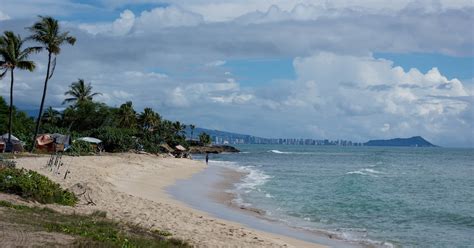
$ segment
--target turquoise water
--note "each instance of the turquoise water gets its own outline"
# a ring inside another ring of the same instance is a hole
[[[239,154],[211,155],[212,164],[235,168],[250,173],[233,189],[238,196],[236,203],[266,210],[266,217],[284,222],[289,225],[329,233],[342,239],[380,246],[427,247],[474,247],[474,149],[424,148],[347,147],[286,146],[247,145],[238,147],[243,151]]]

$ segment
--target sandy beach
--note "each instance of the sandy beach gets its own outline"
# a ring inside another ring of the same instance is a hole
[[[186,240],[196,247],[326,247],[321,245],[270,233],[254,230],[236,222],[219,219],[204,212],[192,208],[188,205],[174,199],[166,192],[165,188],[171,186],[178,180],[186,179],[206,168],[204,163],[187,159],[164,158],[152,155],[125,153],[127,154],[110,154],[99,156],[70,157],[66,156],[62,158],[63,165],[58,173],[51,172],[46,166],[49,156],[21,158],[17,159],[17,166],[33,170],[45,175],[81,196],[81,201],[75,208],[67,207],[53,206],[56,210],[65,211],[74,211],[80,213],[90,213],[96,210],[106,211],[109,218],[141,226],[150,229],[156,229],[172,233],[173,237]],[[65,180],[64,173],[67,168],[70,172]]]

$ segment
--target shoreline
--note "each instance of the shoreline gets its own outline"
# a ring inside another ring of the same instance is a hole
[[[63,179],[63,174],[53,173],[44,167],[50,156],[30,157],[17,159],[17,167],[34,170],[48,177],[65,188],[77,193],[86,192],[76,207],[67,207],[52,205],[47,206],[59,211],[74,212],[81,214],[87,214],[97,210],[106,211],[109,218],[118,221],[138,225],[149,230],[160,230],[172,233],[172,237],[184,240],[196,247],[220,247],[224,246],[241,247],[324,247],[326,246],[251,228],[237,221],[231,221],[220,218],[173,198],[165,188],[192,178],[206,171],[206,165],[202,162],[185,159],[163,158],[153,155],[147,155],[127,153],[123,154],[106,154],[102,156],[63,157],[64,167],[59,172],[64,172],[68,167],[70,172],[67,179]],[[95,204],[88,204],[90,199]]]
[[[229,221],[236,222],[241,225],[260,231],[280,236],[298,240],[309,243],[305,247],[321,246],[334,247],[365,247],[363,245],[331,237],[330,234],[294,227],[265,216],[265,211],[260,209],[249,207],[241,206],[232,201],[235,199],[235,193],[231,192],[235,184],[239,182],[247,174],[235,169],[217,165],[213,165],[210,160],[210,165],[202,171],[185,180],[178,180],[175,185],[168,187],[167,190],[173,198],[184,203],[194,209],[208,213],[213,217]],[[192,188],[192,196],[188,188]]]

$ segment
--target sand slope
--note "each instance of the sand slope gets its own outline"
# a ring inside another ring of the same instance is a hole
[[[153,155],[133,154],[128,153],[124,154],[113,154],[101,156],[63,157],[64,166],[59,170],[59,174],[51,172],[49,168],[44,168],[50,157],[33,157],[17,159],[17,166],[34,170],[51,178],[55,181],[81,195],[81,201],[79,205],[71,210],[83,213],[89,213],[95,210],[102,210],[107,212],[108,216],[114,219],[142,226],[146,228],[164,230],[173,233],[173,237],[184,239],[197,247],[322,247],[317,245],[281,236],[265,233],[247,228],[237,223],[230,222],[215,218],[185,205],[170,198],[164,191],[164,187],[171,185],[177,180],[184,179],[205,168],[203,163],[186,159],[160,158]],[[66,180],[62,178],[67,167],[71,172]],[[72,211],[66,207],[54,207],[64,211]]]

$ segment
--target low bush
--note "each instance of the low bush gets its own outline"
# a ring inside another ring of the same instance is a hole
[[[63,190],[60,185],[52,181],[48,178],[34,171],[22,169],[10,168],[2,168],[0,171],[0,192],[15,194],[27,199],[35,200],[41,203],[54,203],[72,206],[76,204],[78,200],[74,194],[66,190]]]
[[[132,129],[107,127],[103,128],[100,128],[92,130],[90,136],[95,137],[102,140],[105,150],[109,152],[124,152],[128,151],[132,149],[136,149],[138,145],[136,135],[136,131]]]
[[[86,155],[94,152],[92,145],[88,142],[81,140],[75,140],[72,144],[67,151],[69,154],[74,155]]]

